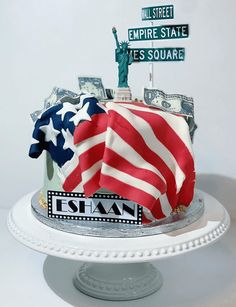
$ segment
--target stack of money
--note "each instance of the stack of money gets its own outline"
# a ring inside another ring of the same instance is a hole
[[[37,110],[30,114],[33,121],[34,123],[39,118],[40,114],[46,110],[48,108],[56,104],[62,103],[65,102],[69,102],[75,105],[79,103],[81,93],[79,94],[73,92],[68,90],[57,87],[54,87],[49,97],[44,100],[44,108],[40,110]]]

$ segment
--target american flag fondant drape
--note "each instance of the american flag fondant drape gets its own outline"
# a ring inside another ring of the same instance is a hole
[[[188,125],[183,117],[161,111],[141,104],[108,102],[104,105],[99,102],[95,98],[81,95],[81,102],[79,106],[70,106],[66,103],[53,106],[44,112],[36,122],[33,137],[33,142],[30,149],[30,157],[38,157],[44,149],[50,152],[52,158],[59,166],[63,189],[68,192],[77,191],[83,191],[86,196],[90,196],[101,188],[105,188],[121,196],[139,204],[149,209],[154,217],[159,219],[169,215],[177,205],[189,205],[193,197],[195,175],[192,148]]]

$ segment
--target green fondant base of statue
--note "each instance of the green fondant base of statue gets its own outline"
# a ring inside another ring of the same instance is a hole
[[[134,60],[132,56],[129,53],[129,51],[128,46],[129,46],[128,42],[122,41],[124,42],[119,42],[118,39],[117,32],[116,28],[113,28],[112,31],[115,38],[116,44],[116,62],[118,62],[118,87],[121,88],[128,88],[128,66],[132,64]]]

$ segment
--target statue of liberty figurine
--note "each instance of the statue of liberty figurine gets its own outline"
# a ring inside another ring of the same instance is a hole
[[[118,84],[118,88],[129,88],[128,83],[128,66],[132,64],[134,60],[132,56],[132,55],[129,54],[129,42],[125,41],[119,42],[118,40],[117,31],[115,27],[112,30],[116,43],[116,62],[118,62],[118,75],[119,79]]]

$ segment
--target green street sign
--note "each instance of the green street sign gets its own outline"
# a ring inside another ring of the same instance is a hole
[[[186,23],[181,25],[174,25],[158,26],[152,27],[134,28],[128,29],[128,37],[129,41],[135,41],[152,40],[173,39],[178,39],[187,38],[189,35],[189,27]]]
[[[173,19],[174,17],[174,6],[172,5],[166,5],[162,6],[148,7],[142,8],[142,20],[156,20],[169,19]]]
[[[135,62],[159,62],[164,61],[162,62],[171,61],[184,61],[185,57],[185,48],[181,48],[177,47],[179,48],[131,48],[129,49],[130,53],[133,57]]]

